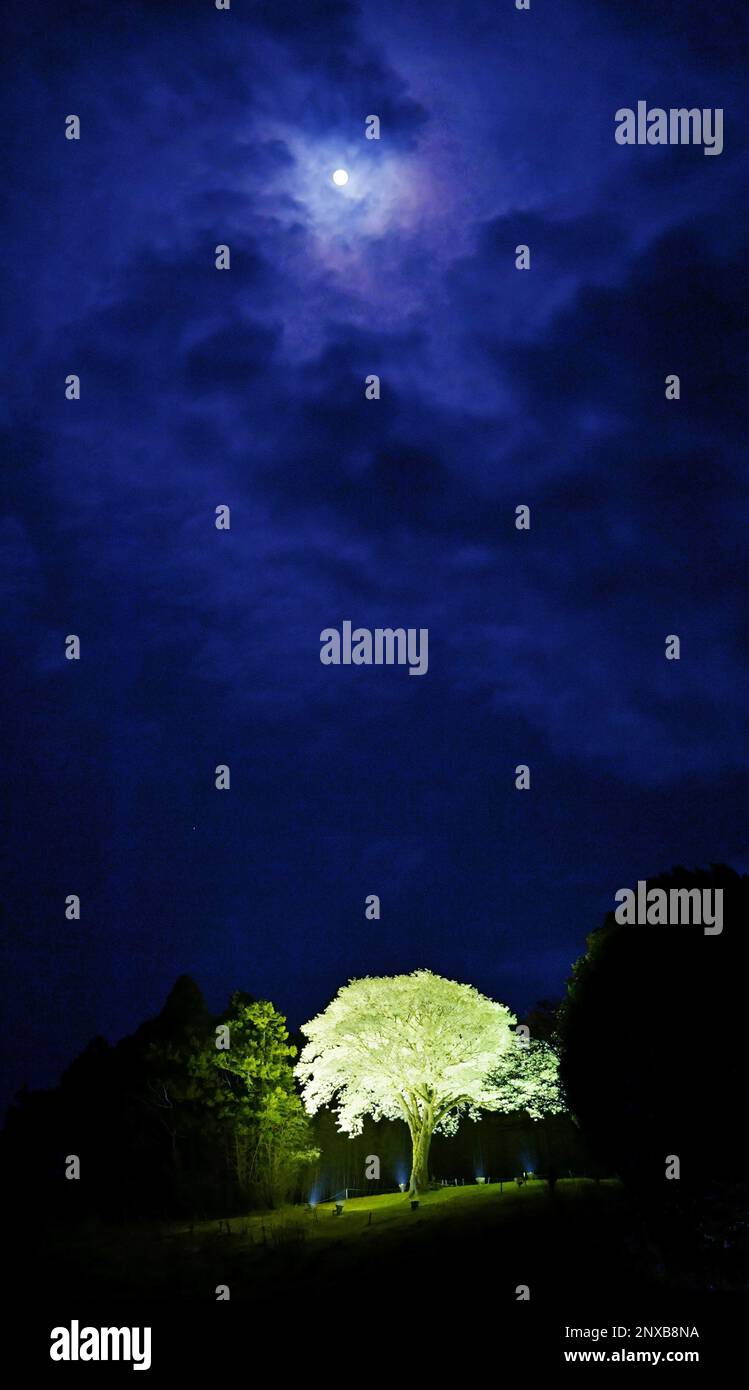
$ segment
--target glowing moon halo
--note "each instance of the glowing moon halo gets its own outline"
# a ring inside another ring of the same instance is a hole
[[[340,168],[335,170],[332,176],[333,182],[340,187],[344,186],[348,183],[349,175],[345,169]]]

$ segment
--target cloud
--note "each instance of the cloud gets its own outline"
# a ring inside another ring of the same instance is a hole
[[[262,4],[221,14],[205,3],[102,5],[77,1],[12,13],[18,61],[5,119],[23,138],[4,150],[10,274],[3,310],[12,481],[1,526],[10,595],[1,615],[12,680],[6,716],[21,804],[14,830],[19,865],[47,894],[38,932],[55,959],[58,881],[88,877],[105,926],[91,965],[121,979],[115,956],[156,1008],[178,968],[204,971],[220,991],[257,969],[261,989],[308,1014],[307,979],[323,992],[366,956],[350,904],[383,883],[387,909],[364,964],[377,971],[427,964],[499,993],[503,968],[548,993],[600,910],[603,888],[692,856],[729,860],[740,838],[746,783],[743,695],[747,682],[744,456],[747,273],[744,102],[727,44],[736,7],[710,11],[715,47],[698,50],[704,22],[689,8],[686,40],[669,34],[670,7],[572,7],[531,17],[495,4]],[[644,96],[665,101],[676,98],[730,106],[725,154],[710,161],[694,150],[621,150],[613,144],[613,109]],[[400,682],[398,670],[327,671],[319,663],[319,631],[341,622],[430,627],[429,678]],[[211,773],[225,759],[234,768],[233,801],[217,801]],[[61,662],[63,636],[81,633],[82,665]],[[534,796],[515,792],[514,767],[532,764]],[[63,140],[69,110],[82,114],[81,144]],[[682,635],[682,662],[665,662],[664,637]],[[339,161],[352,171],[345,198],[329,179]],[[81,401],[63,399],[66,373],[81,374]],[[369,112],[381,115],[383,140],[363,140]],[[681,375],[682,401],[665,401],[664,377]],[[215,245],[231,244],[231,271],[214,269]],[[516,244],[531,245],[532,270],[515,270]],[[231,506],[232,531],[215,531],[216,505]],[[513,526],[519,502],[533,509],[529,534]],[[364,377],[381,375],[381,400],[364,399]]]

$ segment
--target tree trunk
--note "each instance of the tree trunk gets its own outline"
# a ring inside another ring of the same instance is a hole
[[[408,1192],[409,1197],[415,1197],[428,1189],[429,1181],[428,1159],[432,1133],[431,1117],[427,1120],[423,1120],[419,1127],[412,1132],[412,1144],[413,1148],[412,1167]]]

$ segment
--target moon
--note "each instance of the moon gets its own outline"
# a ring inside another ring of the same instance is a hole
[[[334,183],[338,186],[343,186],[347,184],[349,177],[347,170],[340,168],[335,170],[332,176]]]

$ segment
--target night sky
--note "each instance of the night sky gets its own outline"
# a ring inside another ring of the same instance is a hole
[[[158,1010],[179,973],[193,974],[216,1012],[236,987],[272,1000],[296,1029],[352,977],[426,968],[469,983],[518,1010],[562,991],[571,964],[621,888],[677,864],[749,866],[746,436],[749,299],[748,14],[743,0],[534,0],[526,13],[509,0],[365,0],[250,3],[31,0],[7,13],[9,69],[3,84],[4,372],[3,634],[10,881],[4,1000],[9,1086],[49,1084],[95,1033],[115,1039]],[[348,619],[355,625],[429,628],[429,672],[320,665],[320,632]],[[724,148],[617,146],[613,113],[643,99],[653,105],[724,108]],[[516,764],[531,765],[531,791],[515,790]],[[366,895],[381,896],[381,921],[364,920]],[[81,896],[81,922],[65,921],[65,897]],[[231,766],[231,791],[214,789],[216,765]],[[681,375],[681,401],[665,400],[667,374]],[[231,246],[231,271],[215,270],[216,245]],[[81,661],[65,660],[66,635],[81,636]],[[665,660],[666,635],[681,636],[681,661]],[[516,505],[532,507],[531,531],[515,529]],[[81,400],[65,400],[67,374],[81,375]],[[518,243],[531,246],[531,271],[514,268]],[[364,399],[368,374],[381,375],[381,400]],[[81,116],[81,141],[64,138],[69,113]],[[381,140],[363,138],[367,115],[380,116]],[[218,505],[231,506],[231,531],[215,530]],[[337,166],[351,173],[343,191],[330,181]]]

